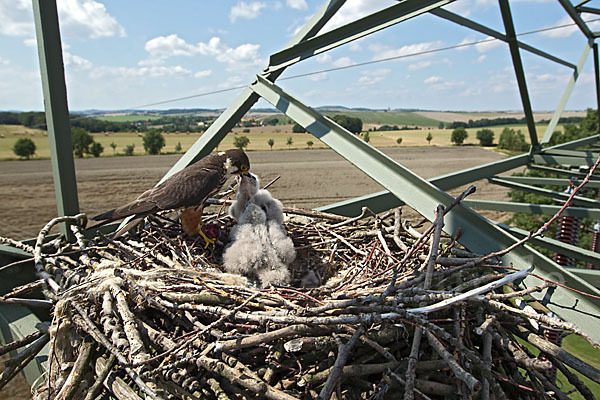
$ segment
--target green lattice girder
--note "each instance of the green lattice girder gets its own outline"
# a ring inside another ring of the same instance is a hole
[[[421,178],[359,138],[293,97],[271,82],[259,76],[258,80],[250,86],[252,90],[295,121],[320,140],[388,190],[396,197],[431,221],[435,219],[435,210],[438,204],[448,205],[452,200],[450,196],[429,182]],[[483,254],[505,249],[515,244],[519,240],[493,224],[468,208],[460,204],[446,216],[444,231],[450,235],[454,235],[460,230],[459,242],[472,251]],[[568,287],[600,297],[600,291],[571,272],[560,266],[527,245],[521,245],[502,257],[503,265],[511,265],[520,269],[535,266],[537,274],[546,279],[564,282]],[[565,319],[577,323],[585,332],[600,340],[600,331],[596,328],[600,322],[600,300],[579,296],[574,292],[558,286],[553,292],[550,301],[546,304],[551,310]],[[540,280],[531,276],[524,280],[525,285],[538,284]]]

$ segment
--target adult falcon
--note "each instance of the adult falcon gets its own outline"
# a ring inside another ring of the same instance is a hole
[[[111,222],[126,217],[132,216],[135,218],[116,233],[115,238],[126,232],[146,216],[161,211],[182,209],[181,216],[181,223],[184,231],[187,235],[192,236],[198,233],[204,236],[198,229],[201,219],[203,205],[207,198],[217,193],[224,184],[230,174],[246,174],[251,166],[248,157],[242,150],[235,149],[211,154],[181,170],[153,188],[143,193],[135,200],[122,206],[93,217],[97,221]]]

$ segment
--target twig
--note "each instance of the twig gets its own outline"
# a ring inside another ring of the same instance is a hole
[[[325,400],[329,400],[342,374],[343,368],[354,346],[359,338],[364,332],[363,328],[359,327],[347,343],[340,349],[335,363],[331,370],[328,378],[323,388],[319,394],[319,399]]]

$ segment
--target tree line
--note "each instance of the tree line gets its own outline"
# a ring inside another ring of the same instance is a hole
[[[486,118],[475,120],[470,119],[469,122],[455,121],[444,126],[449,129],[464,128],[474,128],[504,125],[511,125],[526,124],[526,118],[502,117],[491,119]],[[573,123],[578,123],[582,121],[583,117],[561,117],[558,122],[562,124]],[[548,123],[550,120],[540,120],[539,123]]]

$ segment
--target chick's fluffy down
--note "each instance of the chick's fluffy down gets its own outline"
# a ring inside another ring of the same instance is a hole
[[[230,232],[231,243],[226,249],[223,256],[224,265],[227,272],[246,275],[251,278],[258,279],[263,287],[272,284],[285,284],[289,282],[290,276],[287,266],[295,259],[295,251],[292,240],[287,236],[284,227],[274,220],[267,222],[267,216],[264,210],[256,204],[250,202],[240,217],[239,223]]]

